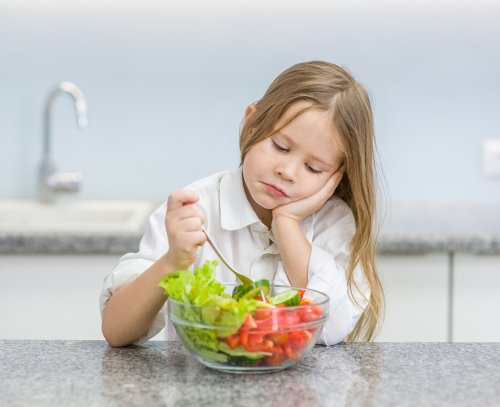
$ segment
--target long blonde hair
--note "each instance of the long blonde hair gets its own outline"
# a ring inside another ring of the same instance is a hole
[[[339,134],[341,147],[344,157],[345,174],[334,193],[348,204],[354,216],[356,228],[351,244],[351,253],[346,274],[349,296],[356,303],[353,293],[354,288],[364,297],[354,278],[354,269],[359,264],[369,285],[370,293],[368,304],[353,330],[344,340],[352,341],[373,339],[379,329],[383,311],[383,291],[376,269],[375,259],[376,189],[375,143],[372,111],[369,97],[365,89],[344,69],[334,64],[321,61],[311,61],[297,64],[282,72],[271,84],[261,99],[255,103],[256,110],[242,125],[240,135],[241,164],[252,146],[280,129],[274,129],[277,122],[291,105],[300,101],[310,102],[309,106],[301,110],[284,123],[282,128],[308,109],[331,111],[333,123]]]

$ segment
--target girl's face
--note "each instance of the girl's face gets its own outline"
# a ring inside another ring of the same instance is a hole
[[[343,156],[340,149],[339,136],[332,122],[331,113],[327,111],[315,110],[310,110],[301,114],[278,132],[252,146],[246,154],[243,164],[243,178],[247,197],[254,210],[261,219],[269,218],[270,211],[279,206],[311,196],[320,190],[325,184],[329,178],[341,165]],[[291,105],[277,123],[275,129],[279,127],[297,112],[309,106],[310,102],[302,101]],[[246,119],[253,113],[254,109],[251,105],[247,110]]]

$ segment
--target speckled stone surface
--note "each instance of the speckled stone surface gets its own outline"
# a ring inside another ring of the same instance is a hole
[[[427,204],[393,204],[383,210],[382,224],[378,248],[378,253],[391,254],[405,254],[437,252],[459,252],[481,254],[500,254],[500,205],[449,205]]]
[[[500,343],[372,343],[342,344],[330,347],[316,346],[302,362],[284,371],[261,375],[235,375],[214,371],[199,364],[179,342],[150,342],[144,346],[112,349],[103,341],[0,341],[0,406],[204,406],[301,406],[498,406],[500,402]]]
[[[395,204],[385,209],[378,242],[378,252],[382,254],[414,254],[434,252],[460,252],[482,254],[500,254],[500,205],[457,205]],[[141,235],[93,234],[61,234],[11,235],[0,230],[0,254],[122,254],[137,250]]]

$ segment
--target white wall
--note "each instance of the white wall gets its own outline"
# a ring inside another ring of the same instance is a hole
[[[42,140],[42,106],[50,87],[65,79],[80,85],[88,100],[90,125],[83,133],[76,129],[70,98],[62,97],[55,102],[53,139],[56,162],[61,170],[80,170],[85,178],[81,198],[122,198],[163,200],[171,190],[213,172],[238,165],[238,131],[245,105],[259,98],[273,78],[284,69],[301,60],[326,59],[346,67],[369,89],[373,97],[379,150],[393,201],[500,203],[500,180],[483,177],[480,162],[481,140],[500,136],[500,3],[486,0],[384,1],[209,1],[74,1],[0,0],[0,198],[34,198],[36,169],[40,159]]]

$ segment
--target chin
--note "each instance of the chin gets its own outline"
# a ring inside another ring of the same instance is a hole
[[[267,210],[272,210],[280,205],[282,205],[274,200],[266,199],[262,199],[264,200],[256,201],[256,202],[259,206]]]

